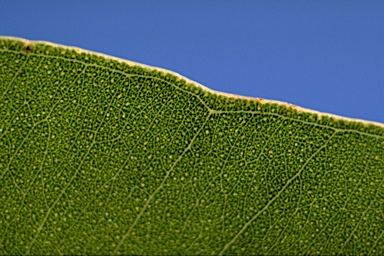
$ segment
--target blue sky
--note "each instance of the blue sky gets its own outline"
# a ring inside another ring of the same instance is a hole
[[[320,111],[384,123],[384,1],[195,1],[70,1],[0,1],[0,35],[15,36],[33,40],[44,40],[62,44],[75,46],[175,71],[212,89],[243,95],[279,100]]]

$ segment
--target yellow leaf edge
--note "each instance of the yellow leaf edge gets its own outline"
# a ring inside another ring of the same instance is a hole
[[[70,60],[85,63],[83,64],[101,66],[115,71],[128,74],[133,71],[135,73],[159,78],[170,84],[177,86],[178,88],[194,95],[202,101],[211,112],[226,112],[230,113],[239,112],[267,115],[275,115],[294,120],[337,129],[355,131],[361,133],[380,137],[384,137],[384,124],[377,122],[345,117],[328,113],[321,112],[305,108],[280,101],[243,96],[217,91],[209,88],[177,73],[169,70],[115,57],[100,53],[91,51],[76,47],[57,44],[45,41],[33,41],[16,37],[4,36],[0,36],[0,53],[7,52],[12,52],[27,55],[37,55]]]

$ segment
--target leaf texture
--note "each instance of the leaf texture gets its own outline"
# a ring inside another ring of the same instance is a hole
[[[173,72],[78,49],[42,42],[31,42],[20,39],[2,37],[0,41],[0,255],[29,254],[38,255],[57,254],[186,254],[192,255],[261,254],[269,255],[284,254],[384,254],[384,128],[382,124],[344,118],[312,111],[279,102],[224,94],[210,90]]]

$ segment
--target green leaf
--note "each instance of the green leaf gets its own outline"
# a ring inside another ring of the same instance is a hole
[[[2,37],[0,44],[0,254],[203,254],[384,254],[384,128],[382,124],[344,118],[300,108],[281,102],[236,96],[212,91],[173,72],[78,49],[46,43]]]

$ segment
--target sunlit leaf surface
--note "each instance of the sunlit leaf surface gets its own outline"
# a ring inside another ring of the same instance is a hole
[[[384,254],[384,130],[383,125],[322,114],[278,102],[234,96],[212,91],[172,72],[69,47],[10,38],[0,38],[0,254],[197,254],[202,255],[215,254]]]

